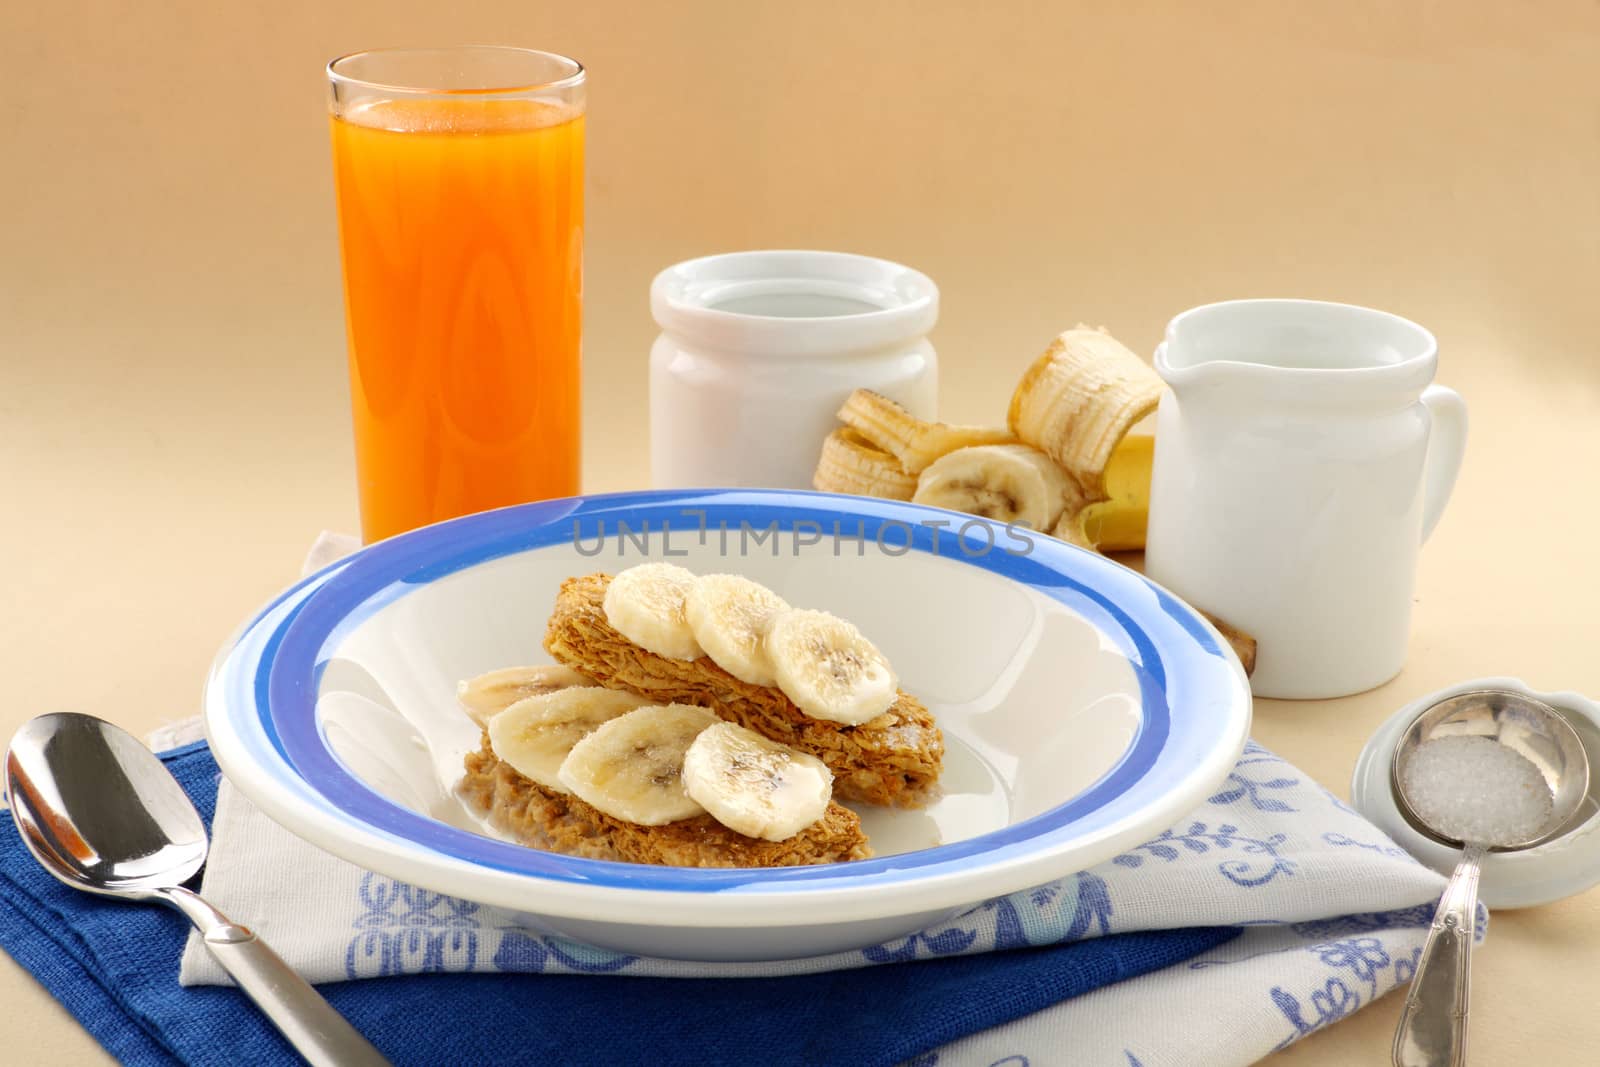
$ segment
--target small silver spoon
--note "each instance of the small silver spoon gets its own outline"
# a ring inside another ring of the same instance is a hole
[[[12,739],[6,758],[6,792],[13,818],[28,849],[47,871],[68,886],[95,894],[166,904],[187,916],[202,933],[208,950],[313,1067],[344,1065],[378,1067],[389,1062],[316,991],[248,928],[234,923],[182,884],[202,868],[209,850],[205,828],[197,810],[167,768],[134,736],[93,716],[63,713],[40,716],[25,724]]]
[[[1480,862],[1486,852],[1516,851],[1532,847],[1558,831],[1576,813],[1588,791],[1589,771],[1587,755],[1576,732],[1564,717],[1544,703],[1512,690],[1479,690],[1455,695],[1422,711],[1401,736],[1390,763],[1391,787],[1401,813],[1417,831],[1451,848],[1463,848],[1463,855],[1443,894],[1421,954],[1396,1033],[1392,1054],[1395,1067],[1461,1067],[1466,1055],[1470,955],[1473,943]],[[1520,840],[1501,840],[1489,843],[1458,840],[1423,818],[1407,791],[1406,772],[1419,748],[1430,740],[1459,735],[1483,737],[1512,749],[1536,765],[1552,795],[1552,808],[1541,826]]]

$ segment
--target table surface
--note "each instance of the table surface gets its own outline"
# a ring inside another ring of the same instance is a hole
[[[8,78],[7,163],[0,171],[6,240],[0,259],[0,553],[12,561],[0,598],[1,733],[46,710],[92,711],[140,732],[194,714],[207,663],[230,629],[290,580],[316,531],[356,526],[337,266],[319,69],[328,56],[379,41],[534,40],[585,58],[592,72],[586,281],[585,486],[601,491],[646,485],[644,361],[653,332],[644,296],[653,271],[686,256],[739,247],[839,247],[902,259],[941,283],[942,412],[957,422],[999,422],[1016,375],[1055,333],[1081,319],[1103,324],[1145,356],[1177,310],[1230,296],[1303,295],[1385,307],[1425,323],[1441,340],[1440,380],[1465,394],[1473,416],[1467,462],[1448,512],[1422,553],[1408,665],[1389,685],[1346,700],[1256,703],[1255,736],[1342,795],[1364,739],[1395,708],[1441,685],[1495,673],[1600,696],[1595,464],[1600,458],[1600,128],[1600,8],[1588,0],[1519,5],[1270,4],[997,6],[979,18],[970,4],[628,5],[610,0],[542,8],[500,0],[461,11],[354,0],[337,6],[294,0],[264,14],[160,4],[97,21],[73,5],[9,5],[0,17],[0,77]],[[1474,964],[1473,1062],[1589,1063],[1600,1039],[1593,970],[1600,953],[1600,892],[1496,917]],[[97,1046],[9,957],[0,960],[0,1046],[11,1063],[100,1062]],[[1392,996],[1272,1058],[1299,1065],[1383,1062],[1400,1002]]]

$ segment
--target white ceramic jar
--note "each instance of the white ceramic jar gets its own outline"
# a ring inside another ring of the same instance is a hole
[[[650,440],[653,484],[658,488],[735,487],[809,488],[824,437],[838,425],[835,414],[852,390],[869,387],[925,418],[936,417],[937,358],[926,336],[938,318],[938,290],[927,276],[896,263],[859,255],[813,251],[754,251],[711,256],[680,263],[658,274],[651,287],[651,311],[661,330],[650,358]]]

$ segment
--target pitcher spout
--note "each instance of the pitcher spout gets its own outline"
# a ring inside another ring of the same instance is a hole
[[[1181,314],[1172,321],[1154,357],[1154,368],[1178,397],[1221,389],[1274,402],[1299,406],[1385,408],[1413,404],[1432,379],[1437,361],[1437,344],[1430,333],[1413,322],[1385,312],[1341,304],[1302,300],[1247,300],[1208,305]]]

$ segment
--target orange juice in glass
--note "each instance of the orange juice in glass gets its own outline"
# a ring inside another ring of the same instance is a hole
[[[524,49],[478,46],[358,52],[330,63],[332,143],[344,276],[348,352],[363,535],[370,542],[428,523],[493,507],[578,493],[584,118],[585,71],[575,60]]]

